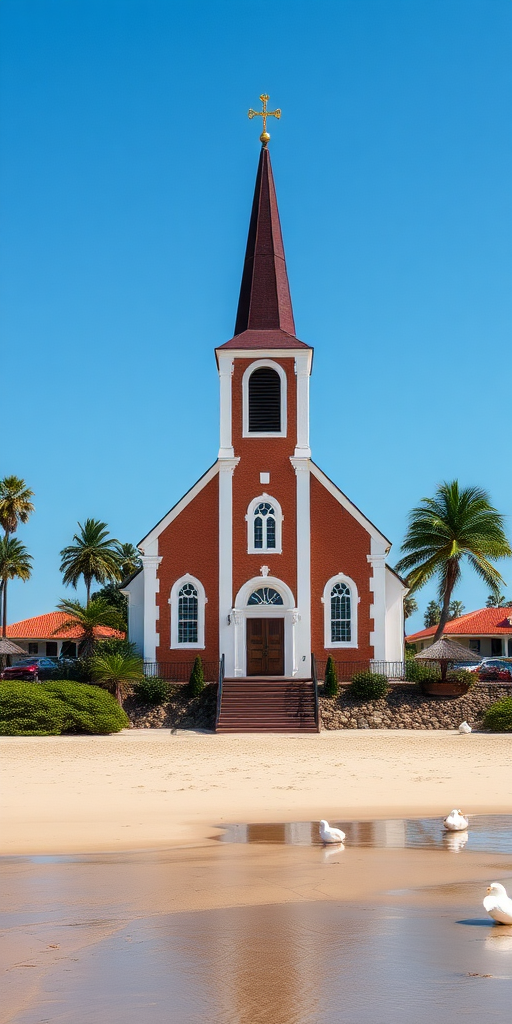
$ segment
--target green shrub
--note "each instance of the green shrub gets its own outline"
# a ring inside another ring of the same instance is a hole
[[[203,668],[200,656],[197,656],[195,660],[194,664],[186,691],[187,696],[196,697],[203,691],[205,685]]]
[[[170,689],[170,685],[167,680],[157,677],[148,677],[135,684],[134,689],[134,693],[138,700],[151,705],[160,705],[166,701],[169,697]]]
[[[456,669],[447,671],[447,680],[451,682],[455,682],[469,684],[469,686],[473,686],[477,680],[477,674],[466,670],[467,669],[462,669],[454,670]]]
[[[338,693],[338,683],[335,663],[331,655],[329,656],[326,665],[324,681],[324,695],[328,697],[335,698]]]
[[[385,696],[389,690],[388,680],[385,675],[374,673],[368,670],[355,674],[349,687],[349,691],[352,695],[361,700],[367,700],[378,699]]]
[[[57,735],[67,732],[83,732],[95,734],[104,734],[116,732],[129,725],[129,720],[112,696],[98,687],[72,681],[58,681],[52,680],[39,683],[26,683],[19,681],[5,681],[0,683],[0,735]]]
[[[405,662],[405,680],[411,682],[431,682],[441,678],[441,672],[438,664],[432,663],[423,663],[412,658],[407,658]]]
[[[108,734],[117,732],[129,726],[129,719],[115,698],[101,687],[73,681],[51,681],[39,684],[40,688],[53,698],[61,702],[66,716],[63,732],[83,732],[93,734]]]
[[[512,732],[512,697],[506,697],[491,705],[485,712],[483,722],[485,728],[493,732]]]
[[[0,735],[58,735],[63,731],[66,721],[66,711],[61,702],[52,695],[44,691],[43,684],[29,683],[18,681],[1,681],[0,686]]]

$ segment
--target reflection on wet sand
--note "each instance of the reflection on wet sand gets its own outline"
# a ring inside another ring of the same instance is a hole
[[[330,824],[346,832],[346,844],[352,846],[398,849],[413,848],[443,848],[452,852],[460,852],[468,843],[471,850],[494,851],[502,853],[512,852],[512,815],[476,815],[471,817],[469,831],[459,832],[448,832],[444,829],[440,818],[411,819],[388,819],[368,821],[334,821]],[[319,833],[319,822],[308,822],[231,824],[223,827],[223,832],[217,837],[221,842],[234,843],[270,843],[292,845],[322,845]]]

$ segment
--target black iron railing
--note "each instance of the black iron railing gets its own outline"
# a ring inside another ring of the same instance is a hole
[[[219,721],[221,710],[222,694],[225,666],[225,657],[222,653],[218,668],[218,683],[217,696],[216,713],[215,726],[216,728]]]
[[[405,676],[405,662],[401,661],[377,661],[369,660],[349,661],[343,661],[335,662],[337,676],[339,683],[349,682],[356,673],[363,671],[372,671],[370,672],[386,675],[388,679],[404,680]],[[317,670],[318,678],[323,680],[325,676],[326,660],[317,662]]]
[[[319,730],[319,710],[318,687],[316,660],[314,653],[311,653],[311,675],[313,683],[314,695],[314,706],[315,722],[318,732]]]
[[[182,663],[154,662],[145,662],[144,667],[144,675],[147,677],[155,677],[162,678],[170,682],[181,683],[188,683],[193,668],[194,660]],[[203,662],[203,669],[205,682],[216,682],[218,677],[218,661],[213,662]]]

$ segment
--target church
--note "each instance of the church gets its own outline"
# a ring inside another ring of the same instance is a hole
[[[268,677],[297,681],[311,679],[312,652],[322,664],[330,654],[336,662],[368,663],[403,660],[403,597],[407,591],[403,582],[385,562],[392,544],[313,460],[309,440],[309,393],[313,347],[297,339],[273,174],[264,126],[233,338],[215,349],[220,389],[220,444],[216,461],[140,542],[143,568],[121,585],[129,603],[129,635],[158,675],[158,665],[177,663],[191,667],[197,654],[207,663],[218,663],[223,656],[225,677],[259,681]]]

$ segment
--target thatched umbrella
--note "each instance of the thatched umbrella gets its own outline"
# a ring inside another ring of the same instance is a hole
[[[438,662],[441,668],[441,680],[445,682],[448,666],[452,664],[463,661],[466,662],[480,663],[481,657],[474,652],[463,646],[453,641],[441,637],[437,642],[419,653],[415,655],[415,660],[420,660]]]
[[[26,651],[11,641],[5,638],[0,638],[0,664],[3,664],[4,655],[5,656],[16,654],[26,654]]]

